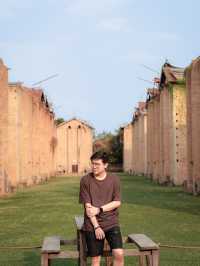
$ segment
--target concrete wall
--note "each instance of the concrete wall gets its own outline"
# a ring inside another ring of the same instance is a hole
[[[76,173],[75,167],[77,167],[78,171],[77,173],[81,174],[90,171],[90,158],[92,154],[93,136],[93,132],[91,128],[87,125],[81,121],[76,119],[71,120],[63,123],[57,126],[57,134],[58,144],[56,154],[56,168],[58,173],[68,173],[66,174]],[[73,169],[74,166],[74,171]]]

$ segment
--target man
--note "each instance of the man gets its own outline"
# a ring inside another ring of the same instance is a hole
[[[80,203],[84,203],[84,225],[83,229],[85,232],[86,240],[89,256],[92,256],[92,266],[99,266],[100,264],[101,255],[103,254],[104,240],[106,238],[111,248],[113,256],[113,266],[124,266],[124,259],[122,245],[122,239],[118,219],[118,209],[121,204],[120,189],[120,181],[118,177],[107,173],[108,161],[108,156],[105,152],[99,151],[91,156],[92,171],[93,172],[81,178],[80,187]]]

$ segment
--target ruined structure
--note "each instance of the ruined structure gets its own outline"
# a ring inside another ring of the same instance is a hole
[[[4,64],[2,60],[0,58],[0,194],[4,194],[8,192],[9,188],[9,184],[6,171],[8,162],[6,157],[4,156],[7,152],[7,144],[8,140],[7,135],[8,126],[7,128],[8,122],[8,69]]]
[[[200,57],[196,58],[186,70],[186,81],[187,103],[187,145],[188,165],[187,163],[188,169],[188,173],[187,177],[186,184],[187,191],[191,192],[196,195],[200,193],[200,126],[199,122],[200,114]]]
[[[133,128],[132,123],[129,123],[129,124],[121,128],[123,131],[123,171],[125,172],[132,173],[133,169],[133,164],[132,166],[133,160],[132,158],[133,154],[133,143],[132,145],[133,137]]]
[[[92,154],[93,136],[93,128],[85,122],[75,118],[68,121],[64,122],[57,126],[57,134],[58,144],[56,154],[56,168],[58,173],[63,174],[72,174],[70,173],[78,174],[87,173],[90,169],[90,158]]]
[[[162,69],[160,84],[160,149],[161,171],[160,182],[170,182],[176,185],[182,185],[187,176],[187,146],[186,137],[187,133],[186,126],[186,95],[184,75],[184,69],[172,66],[168,63],[165,63]]]
[[[147,89],[147,100],[146,104],[147,112],[147,176],[150,177],[154,180],[155,180],[159,181],[162,175],[161,166],[160,153],[161,149],[161,143],[160,122],[160,92],[157,88]]]
[[[132,123],[133,127],[132,132],[132,160],[133,172],[137,174],[146,174],[147,172],[147,124],[146,107],[146,103],[142,102],[139,102],[138,107],[134,113]]]
[[[54,114],[50,107],[48,102],[41,89],[31,89],[24,86],[20,83],[8,83],[7,73],[7,69],[1,60],[0,71],[2,79],[0,86],[1,101],[0,102],[0,126],[1,130],[0,139],[0,156],[1,176],[3,176],[0,188],[1,193],[6,193],[21,185],[25,186],[37,183],[47,179],[55,173],[55,164],[56,130],[54,123]]]

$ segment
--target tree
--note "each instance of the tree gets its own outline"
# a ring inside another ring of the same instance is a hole
[[[109,132],[105,132],[105,131],[97,135],[96,139],[94,142],[94,151],[103,150],[109,154],[110,156],[110,163],[113,164],[121,164],[122,162],[122,148],[121,135],[120,130],[116,130],[114,134],[113,134]]]
[[[62,118],[57,118],[55,121],[56,125],[58,125],[66,121]]]

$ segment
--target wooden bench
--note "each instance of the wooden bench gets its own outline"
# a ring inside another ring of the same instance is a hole
[[[82,229],[84,220],[82,216],[75,216],[75,222],[77,233],[77,238],[70,240],[64,239],[58,236],[45,237],[43,243],[41,253],[41,266],[50,266],[51,260],[56,259],[78,259],[78,265],[83,266],[87,266],[87,250],[84,232]],[[159,266],[159,246],[155,243],[149,238],[145,235],[141,234],[131,234],[127,237],[123,237],[123,243],[132,243],[136,245],[138,249],[124,249],[124,256],[138,256],[139,260],[139,266],[145,266],[145,262],[147,266]],[[105,258],[107,266],[112,266],[112,256],[109,245],[105,240],[104,251],[103,255]],[[62,245],[74,245],[77,247],[77,251],[73,251],[69,250],[62,251],[61,248]]]
[[[124,255],[127,256],[138,256],[139,260],[139,266],[145,266],[145,262],[147,266],[159,266],[159,246],[150,239],[150,238],[143,234],[131,234],[127,236],[129,237],[123,237],[123,243],[132,243],[136,245],[138,249],[124,249]],[[87,264],[87,250],[85,238],[84,233],[84,231],[82,230],[84,219],[82,216],[76,216],[75,219],[75,223],[77,231],[77,242],[79,254],[79,265],[82,266],[86,266]],[[106,265],[108,266],[112,265],[112,255],[108,244],[105,240],[104,251],[103,255],[106,259]]]
[[[77,241],[76,239],[70,240],[62,239],[61,237],[57,236],[52,236],[48,237],[45,237],[43,243],[41,253],[41,266],[50,266],[50,263],[52,259],[64,259],[69,258],[78,259],[79,257],[79,252],[77,251],[71,251],[69,250],[65,251],[61,251],[61,245],[77,245]]]

